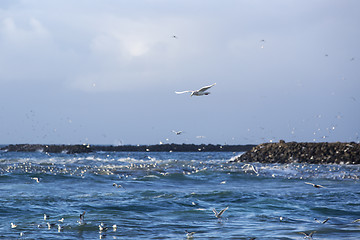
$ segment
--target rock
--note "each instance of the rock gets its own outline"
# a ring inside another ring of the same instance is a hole
[[[237,158],[233,162],[251,162],[274,163],[291,163],[298,162],[302,163],[325,164],[338,164],[342,163],[351,164],[360,164],[360,144],[352,142],[350,143],[339,143],[341,142],[331,143],[326,142],[320,143],[308,143],[304,142],[300,143],[294,142],[284,143],[286,142],[280,139],[279,143],[266,143],[258,145]]]

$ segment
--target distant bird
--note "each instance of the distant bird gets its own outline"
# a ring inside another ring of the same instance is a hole
[[[357,219],[352,222],[355,223],[360,222],[360,219]]]
[[[228,208],[227,206],[226,208],[218,212],[217,212],[215,208],[212,209],[214,213],[215,217],[218,217],[216,218],[220,219],[222,215]]]
[[[85,215],[85,210],[81,215],[80,213],[80,217],[78,222],[80,225],[84,225],[85,223],[84,217]]]
[[[107,227],[101,222],[99,226],[99,231],[101,232],[109,230],[108,229],[108,227]]]
[[[47,224],[48,229],[52,229],[50,228],[56,225],[52,223],[50,224],[48,221]]]
[[[35,180],[38,184],[40,181],[41,180],[37,177],[32,177],[31,179]]]
[[[59,222],[63,223],[64,222],[64,218],[62,218],[58,220]]]
[[[321,221],[315,218],[313,219],[318,223],[320,223],[325,224],[329,219],[330,221],[330,218],[324,219],[326,220]]]
[[[113,186],[117,188],[124,188],[125,189],[122,185],[114,183],[113,182]]]
[[[118,231],[117,230],[117,225],[115,223],[112,227],[114,232]]]
[[[62,232],[60,231],[64,229],[64,227],[62,227],[59,223],[58,225],[58,232]]]
[[[209,89],[215,85],[217,84],[215,82],[214,84],[207,86],[205,86],[201,88],[198,90],[188,90],[180,92],[174,92],[177,94],[181,94],[189,92],[191,92],[191,95],[189,96],[194,96],[192,95],[199,96],[208,95],[211,93],[209,92],[205,92]]]
[[[316,188],[326,188],[324,186],[315,184],[314,183],[306,182],[304,183],[310,185],[311,185]]]
[[[175,35],[173,35],[172,38],[177,39],[179,38]]]
[[[254,165],[248,164],[244,164],[246,165],[242,166],[242,168],[249,167],[250,167],[252,171],[254,171],[255,174],[258,174],[258,172]]]
[[[11,224],[11,228],[16,228],[17,226],[17,225],[11,222],[10,226]]]
[[[303,238],[312,239],[313,234],[317,231],[312,231],[312,232],[308,234],[304,232],[299,232],[304,235],[306,236]]]
[[[50,216],[46,214],[42,215],[45,217],[43,217],[45,221],[46,220],[50,218]]]
[[[183,131],[177,131],[173,130],[171,131],[177,135],[179,135],[183,133]]]
[[[187,239],[189,239],[193,238],[193,235],[197,232],[188,232],[186,229],[185,231]]]

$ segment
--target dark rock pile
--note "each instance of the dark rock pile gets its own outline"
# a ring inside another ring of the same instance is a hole
[[[301,163],[322,164],[360,164],[360,144],[352,142],[348,143],[343,143],[339,142],[331,143],[324,142],[318,143],[304,143],[290,142],[286,143],[282,140],[278,143],[267,143],[261,144],[253,148],[233,161],[238,162],[251,162],[274,163],[292,163],[297,162]]]

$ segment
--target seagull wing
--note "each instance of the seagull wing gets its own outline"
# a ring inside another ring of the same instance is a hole
[[[221,217],[221,216],[228,208],[227,206],[225,209],[221,210],[218,214],[219,217]]]
[[[204,92],[215,85],[217,84],[215,82],[214,84],[207,86],[202,87],[201,89],[197,90],[197,92]]]
[[[180,91],[182,92],[175,91],[176,94],[181,94],[190,92],[194,92],[191,90],[187,90],[185,91]]]
[[[309,182],[305,182],[305,184],[311,185],[314,186],[315,184]]]
[[[218,213],[214,207],[212,210],[214,213],[216,217],[218,217]]]

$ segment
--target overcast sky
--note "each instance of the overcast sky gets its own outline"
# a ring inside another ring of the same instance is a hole
[[[292,0],[236,0],[232,1],[190,0],[144,0],[132,1],[110,0],[80,0],[76,1],[56,0],[0,0],[0,144],[25,143],[73,144],[78,143],[103,144],[211,143],[216,144],[254,144],[273,141],[360,141],[360,0],[318,0],[312,1]],[[194,90],[216,82],[209,96],[191,97],[187,94],[177,95],[175,91]],[[183,131],[182,135],[175,135],[171,130]]]

